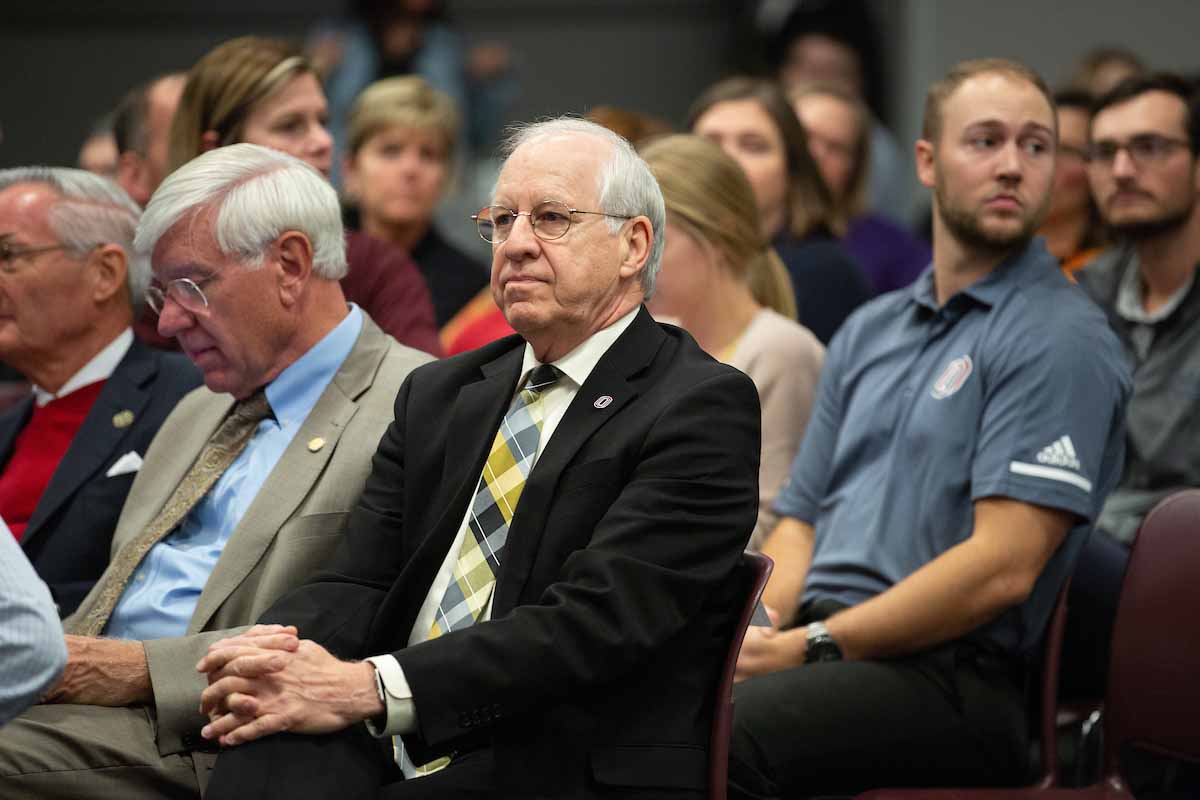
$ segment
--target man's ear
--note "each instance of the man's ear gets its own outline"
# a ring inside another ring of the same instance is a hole
[[[118,293],[127,292],[128,259],[124,249],[118,245],[109,243],[100,246],[91,252],[88,257],[92,284],[92,300],[97,305],[107,304]]]
[[[218,134],[215,130],[207,130],[202,133],[200,144],[201,153],[207,152],[217,148],[220,142],[220,138]]]
[[[915,145],[915,161],[917,177],[922,184],[928,188],[934,187],[936,180],[936,172],[934,160],[934,145],[926,139],[919,139]]]
[[[132,197],[136,200],[141,193],[145,175],[144,163],[140,155],[132,151],[127,151],[118,156],[116,179],[118,184]]]
[[[619,273],[621,277],[631,277],[640,273],[649,257],[652,247],[655,234],[648,218],[644,216],[637,216],[628,222],[621,236],[621,264]]]
[[[312,272],[313,248],[309,238],[300,231],[285,231],[278,237],[273,246],[276,253],[276,261],[279,277],[280,302],[286,307],[291,307],[298,303]]]

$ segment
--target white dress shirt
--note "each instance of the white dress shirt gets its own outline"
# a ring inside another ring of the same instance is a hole
[[[127,353],[133,342],[133,333],[131,328],[127,328],[101,350],[75,374],[65,382],[57,392],[50,392],[34,384],[33,389],[36,405],[41,408],[52,401],[66,396],[86,386],[109,378]]]
[[[613,324],[597,332],[563,357],[551,363],[563,373],[563,377],[542,395],[544,417],[534,467],[570,404],[600,359],[632,322],[639,309],[635,308]],[[383,684],[387,711],[386,722],[382,727],[368,720],[367,727],[377,737],[411,733],[416,730],[416,715],[410,687],[399,664],[393,656],[386,654],[365,659],[374,665]],[[459,531],[434,579],[410,633],[408,644],[413,645],[427,640],[443,595],[449,585],[462,543],[469,530],[467,523],[473,498],[473,494],[459,527]],[[524,385],[531,371],[540,364],[530,345],[526,343],[521,374],[513,393],[513,398]],[[412,766],[406,755],[402,754],[401,765],[406,775],[412,777]],[[482,622],[490,619],[491,605],[490,601],[477,621]]]

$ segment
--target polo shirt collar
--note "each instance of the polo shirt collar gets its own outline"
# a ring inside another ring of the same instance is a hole
[[[962,290],[948,301],[947,306],[954,302],[956,297],[963,296],[989,308],[1001,302],[1011,293],[1032,282],[1036,275],[1044,270],[1058,268],[1056,259],[1046,250],[1042,237],[1035,237],[1026,248],[1009,256],[984,277]],[[919,305],[932,311],[939,311],[934,284],[934,274],[932,264],[911,286],[911,298]]]

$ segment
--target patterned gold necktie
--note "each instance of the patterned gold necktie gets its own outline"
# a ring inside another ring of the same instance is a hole
[[[479,619],[492,596],[510,524],[538,450],[544,415],[543,394],[559,380],[562,373],[552,365],[540,365],[532,370],[526,385],[514,400],[503,420],[494,440],[467,521],[468,530],[464,536],[452,574],[452,579],[443,596],[427,639],[434,639],[448,632],[469,627]],[[440,758],[416,768],[416,775],[422,775],[437,771],[449,763],[449,758]],[[399,737],[394,737],[394,750],[399,762]]]
[[[270,414],[271,410],[264,392],[260,390],[246,400],[239,402],[206,444],[188,472],[155,518],[140,535],[121,548],[101,578],[100,594],[96,603],[86,616],[67,632],[90,636],[100,635],[133,574],[147,553],[167,534],[173,530],[205,495],[245,448],[256,430],[259,422]]]

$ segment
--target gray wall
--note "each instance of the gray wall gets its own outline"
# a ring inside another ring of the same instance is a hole
[[[125,89],[153,73],[185,68],[218,41],[244,33],[299,34],[344,3],[317,0],[11,0],[0,7],[0,130],[0,166],[39,161],[70,164],[91,121],[113,105]],[[524,90],[513,111],[516,118],[583,110],[597,103],[612,103],[655,113],[679,123],[693,96],[747,55],[733,51],[741,4],[733,0],[451,0],[461,27],[470,39],[498,39],[512,46]],[[876,0],[888,52],[891,122],[906,151],[917,134],[924,87],[958,59],[986,55],[1013,56],[1029,62],[1055,84],[1064,79],[1075,59],[1094,46],[1118,43],[1140,52],[1154,67],[1200,70],[1194,38],[1200,27],[1200,3],[1190,0],[1157,0],[1139,3],[1117,0]]]

